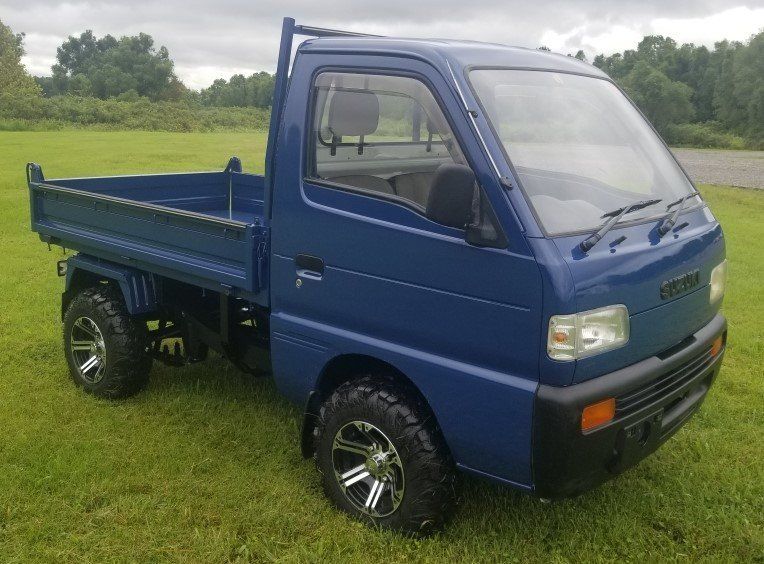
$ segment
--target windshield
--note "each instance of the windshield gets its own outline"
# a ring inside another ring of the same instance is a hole
[[[623,94],[609,81],[591,77],[546,71],[492,69],[476,70],[469,73],[470,81],[519,177],[522,187],[546,232],[551,235],[594,229],[603,223],[603,214],[639,200],[660,198],[662,203],[628,214],[623,222],[665,215],[665,206],[693,190],[689,181],[653,130]],[[688,208],[701,201],[697,197],[687,201]]]

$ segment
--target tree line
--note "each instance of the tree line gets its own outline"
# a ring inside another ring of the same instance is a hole
[[[100,129],[130,129],[171,131],[246,130],[268,128],[270,100],[261,94],[266,87],[261,87],[258,95],[248,98],[224,97],[220,92],[222,84],[228,85],[228,81],[218,81],[209,89],[198,92],[187,89],[175,74],[173,61],[165,47],[156,48],[150,35],[145,34],[117,39],[109,35],[98,38],[89,30],[77,37],[69,37],[57,50],[56,62],[47,77],[31,77],[21,63],[24,35],[15,33],[0,21],[0,130],[47,130],[68,127],[96,127]]]
[[[745,42],[718,41],[712,49],[692,44],[678,45],[671,37],[645,36],[636,49],[608,56],[598,55],[592,63],[619,83],[660,132],[669,139],[680,131],[690,132],[695,129],[702,133],[727,132],[746,138],[758,147],[764,145],[764,30]]]
[[[114,98],[130,101],[143,97],[153,101],[192,101],[206,106],[227,107],[248,107],[269,108],[272,101],[274,76],[266,72],[255,73],[249,76],[237,74],[228,80],[221,78],[214,81],[211,86],[198,92],[186,88],[174,72],[174,65],[165,46],[155,49],[154,40],[149,34],[141,33],[136,36],[125,36],[118,39],[108,34],[99,39],[88,29],[78,37],[71,36],[57,49],[56,62],[51,69],[51,76],[34,77],[45,96],[72,95],[82,97],[92,97],[104,100]]]
[[[629,95],[669,143],[702,146],[734,147],[764,147],[764,35],[763,31],[744,42],[721,40],[712,49],[692,44],[678,45],[671,37],[647,36],[633,49],[607,56],[598,54],[591,63],[612,77]],[[152,37],[145,33],[117,38],[108,35],[98,38],[89,30],[67,39],[58,48],[50,76],[30,78],[21,63],[24,38],[0,22],[0,95],[50,100],[50,115],[66,114],[76,104],[59,99],[65,97],[94,101],[87,107],[98,107],[98,100],[128,103],[145,102],[173,104],[202,108],[256,108],[267,111],[272,103],[274,75],[264,72],[217,79],[208,87],[197,91],[188,89],[177,76],[168,50],[163,45],[157,48]],[[28,109],[24,115],[37,115],[31,108],[44,108],[45,102],[19,102],[14,106]],[[572,56],[586,61],[583,50]],[[7,103],[2,118],[11,112]],[[262,121],[259,113],[256,122]]]

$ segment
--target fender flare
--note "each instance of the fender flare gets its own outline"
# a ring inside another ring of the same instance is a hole
[[[113,281],[120,287],[128,312],[132,315],[139,315],[157,311],[159,300],[156,276],[148,272],[85,255],[79,254],[70,258],[66,261],[65,286],[62,302],[62,317],[65,312],[69,302],[76,292],[86,287],[102,281]]]

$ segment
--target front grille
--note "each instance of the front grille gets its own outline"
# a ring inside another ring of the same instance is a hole
[[[660,376],[647,384],[616,397],[616,417],[623,417],[631,414],[661,398],[666,396],[679,389],[686,383],[703,371],[713,362],[710,346],[703,352],[671,371]]]

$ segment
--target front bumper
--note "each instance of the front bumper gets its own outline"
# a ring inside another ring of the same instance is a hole
[[[533,454],[534,490],[539,497],[554,498],[573,496],[608,480],[652,453],[689,419],[701,404],[720,368],[725,348],[713,357],[710,352],[713,341],[722,334],[726,345],[726,319],[718,313],[707,325],[677,345],[660,354],[614,372],[582,383],[564,387],[541,385],[537,392],[534,419]],[[581,414],[585,406],[609,397],[616,397],[616,416],[611,422],[586,432],[581,432]]]

